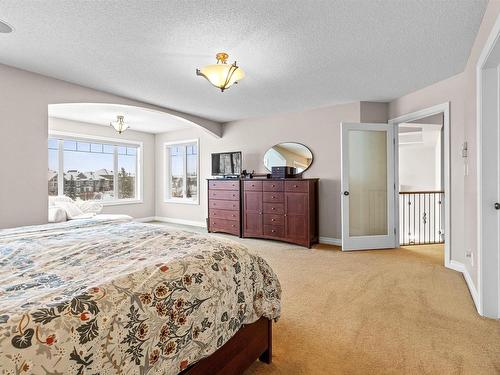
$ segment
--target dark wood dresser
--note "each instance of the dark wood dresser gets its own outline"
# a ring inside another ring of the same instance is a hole
[[[268,179],[264,180],[242,180],[242,237],[255,237],[279,240],[298,244],[309,247],[318,242],[318,179]]]
[[[221,232],[236,235],[241,237],[241,219],[240,221],[241,204],[240,179],[208,179],[208,219],[207,226],[209,232]]]

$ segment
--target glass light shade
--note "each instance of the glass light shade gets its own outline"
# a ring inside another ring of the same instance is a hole
[[[214,86],[219,88],[223,91],[231,86],[236,82],[244,78],[245,74],[243,70],[234,64],[223,64],[214,64],[208,65],[202,68],[199,72]]]
[[[113,122],[110,122],[110,125],[120,134],[129,128],[129,126],[128,124],[124,122],[124,117],[122,116],[117,116],[117,120]]]

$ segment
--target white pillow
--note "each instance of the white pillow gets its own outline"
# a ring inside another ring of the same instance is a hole
[[[64,196],[49,196],[48,199],[49,203],[49,207],[52,207],[56,205],[56,202],[73,202],[73,200],[69,197],[62,195]]]
[[[104,206],[100,203],[95,201],[85,201],[80,199],[76,199],[75,204],[83,211],[81,212],[88,213],[98,214],[102,211],[103,207]]]
[[[56,201],[55,204],[56,207],[60,207],[66,211],[67,218],[71,220],[83,214],[83,211],[72,201],[65,202],[61,201]]]
[[[63,209],[59,207],[51,206],[53,207],[49,207],[48,212],[48,222],[51,223],[57,223],[66,221],[67,219],[66,211]]]

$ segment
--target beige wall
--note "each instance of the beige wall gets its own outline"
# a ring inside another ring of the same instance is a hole
[[[429,107],[450,101],[450,136],[451,192],[450,196],[451,202],[451,222],[450,220],[451,234],[450,238],[451,246],[451,259],[462,263],[465,261],[464,238],[464,188],[463,161],[461,157],[461,149],[464,138],[464,128],[463,111],[464,95],[463,91],[464,85],[464,75],[460,74],[410,94],[404,96],[390,103],[389,108],[389,117],[394,118]]]
[[[477,150],[475,149],[477,129],[476,118],[476,63],[495,21],[500,13],[500,1],[493,0],[489,2],[464,72],[448,79],[402,97],[390,103],[389,108],[389,117],[394,118],[404,114],[449,101],[451,108],[450,121],[451,149],[451,243],[452,259],[463,263],[477,288],[477,198],[476,189],[477,177],[476,156]],[[461,146],[464,141],[468,142],[469,153],[468,162],[468,176],[464,172],[464,162],[461,156]],[[471,253],[473,257],[465,258],[466,251]]]
[[[465,177],[465,194],[464,198],[465,206],[464,212],[465,220],[465,250],[472,253],[474,264],[468,259],[465,265],[477,288],[478,284],[477,265],[478,261],[477,250],[477,162],[476,156],[477,152],[476,143],[477,139],[476,104],[476,65],[482,50],[496,20],[500,13],[500,1],[493,0],[489,3],[486,11],[479,31],[472,49],[465,71],[465,104],[464,108],[465,128],[464,138],[468,143],[468,176]]]
[[[220,124],[163,108],[153,106],[80,86],[0,64],[0,139],[2,143],[0,150],[0,228],[47,223],[47,177],[48,159],[40,155],[47,155],[48,111],[48,104],[79,102],[111,103],[140,106],[158,110],[183,117],[217,133],[221,131]]]
[[[319,177],[320,223],[320,236],[336,238],[341,237],[340,209],[340,125],[341,121],[360,122],[360,107],[358,102],[301,112],[225,123],[222,138],[218,139],[196,129],[184,130],[158,135],[156,139],[157,151],[157,175],[156,212],[157,216],[194,221],[204,224],[207,213],[207,185],[205,179],[210,177],[211,169],[210,153],[229,151],[242,151],[243,167],[249,171],[266,172],[263,162],[263,157],[267,149],[280,142],[296,141],[304,144],[312,150],[314,157],[313,165],[304,173],[304,177]],[[163,148],[163,143],[172,141],[199,138],[200,142],[200,150],[201,192],[199,205],[190,205],[174,203],[164,203],[164,180],[165,170]]]
[[[388,103],[382,102],[371,102],[361,101],[360,104],[360,122],[365,123],[387,123],[389,116],[389,107]]]
[[[151,217],[155,216],[155,197],[154,193],[155,179],[154,172],[155,174],[155,135],[131,130],[128,130],[119,137],[124,141],[139,141],[143,143],[142,182],[142,203],[124,204],[104,207],[103,213],[116,214],[126,214],[138,218]],[[114,138],[118,138],[116,131],[110,127],[56,118],[49,118],[48,125],[50,130],[60,131],[93,136]]]

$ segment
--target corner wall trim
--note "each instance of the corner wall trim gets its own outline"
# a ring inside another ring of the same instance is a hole
[[[452,260],[445,266],[456,271],[463,273],[465,272],[465,268],[464,264],[453,260]]]
[[[168,223],[184,225],[206,228],[206,222],[202,222],[175,218],[163,217],[156,216],[154,219],[155,221],[159,221]]]
[[[477,290],[469,273],[467,269],[464,266],[464,269],[462,273],[467,285],[476,308],[478,311],[480,315],[482,315],[482,311],[480,307],[479,300],[479,295]]]
[[[329,237],[319,237],[319,242],[322,244],[326,244],[340,246],[342,245],[342,240],[340,239]]]

